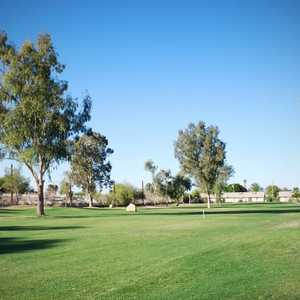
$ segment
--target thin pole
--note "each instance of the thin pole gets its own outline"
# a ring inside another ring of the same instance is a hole
[[[13,204],[13,164],[11,164],[11,171],[10,169],[11,173],[10,171],[11,175],[10,173],[11,177],[11,204]]]

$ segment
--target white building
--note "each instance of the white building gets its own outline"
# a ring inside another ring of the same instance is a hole
[[[279,201],[282,202],[289,202],[291,200],[292,196],[292,192],[290,191],[280,191],[279,194]]]
[[[265,202],[267,197],[265,193],[266,192],[226,192],[222,194],[222,198],[224,202],[229,203],[235,203],[244,202],[242,203],[253,202],[260,203]],[[292,191],[281,191],[278,196],[280,202],[288,202],[292,200]],[[201,193],[200,196],[206,203],[207,200],[207,194],[205,193]],[[211,197],[211,202],[216,202],[216,198],[214,194],[212,194]]]
[[[226,192],[228,193],[224,193],[222,196],[225,202],[233,203],[244,202],[264,202],[265,200],[265,193],[263,192]]]

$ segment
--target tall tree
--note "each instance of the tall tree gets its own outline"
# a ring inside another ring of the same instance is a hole
[[[6,33],[0,33],[0,60],[3,66],[0,78],[0,148],[4,148],[8,157],[24,163],[31,173],[36,183],[38,191],[37,212],[39,216],[44,215],[44,175],[55,163],[59,163],[69,157],[68,146],[73,137],[86,129],[84,125],[90,118],[91,101],[89,96],[84,97],[82,110],[78,112],[78,102],[66,94],[68,86],[67,82],[58,79],[58,75],[62,73],[65,67],[58,62],[57,55],[49,35],[40,35],[35,45],[30,42],[25,42],[19,50],[8,42]]]
[[[197,185],[204,188],[208,195],[208,208],[210,208],[211,200],[210,196],[219,175],[221,169],[224,165],[225,157],[225,144],[220,140],[218,127],[212,126],[206,126],[204,122],[200,122],[197,124],[190,123],[187,129],[179,131],[178,137],[175,143],[175,157],[179,160],[182,170],[185,174],[189,175],[195,179]]]
[[[110,179],[111,165],[109,161],[107,161],[108,156],[113,153],[112,149],[108,147],[108,141],[106,137],[98,133],[91,131],[83,135],[75,142],[73,155],[71,161],[71,175],[74,181],[75,185],[82,188],[86,195],[91,208],[93,205],[93,194],[98,186],[100,192],[105,187],[110,187],[112,183]]]

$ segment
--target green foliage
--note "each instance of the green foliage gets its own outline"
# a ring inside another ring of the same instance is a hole
[[[175,199],[177,203],[178,205],[179,203],[179,201],[184,198],[185,193],[191,189],[192,185],[191,179],[179,173],[176,176],[172,177],[171,183],[168,189],[168,194],[171,199]]]
[[[136,193],[134,188],[132,185],[128,184],[124,184],[118,183],[120,184],[115,184],[114,187],[113,191],[110,194],[110,201],[113,205],[122,206],[126,206],[132,202],[134,201]]]
[[[178,137],[175,143],[175,156],[179,161],[182,171],[186,174],[194,178],[198,186],[204,188],[208,195],[211,194],[216,183],[221,170],[225,162],[225,145],[219,138],[219,131],[217,127],[211,126],[206,126],[204,122],[200,122],[197,124],[190,124],[187,129],[179,131]],[[210,206],[210,200],[207,205]]]
[[[295,201],[300,202],[300,189],[298,187],[294,187],[292,193],[292,199]]]
[[[191,196],[191,201],[196,203],[200,203],[202,201],[201,197],[201,193],[199,189],[195,189],[193,190],[192,190],[190,194]]]
[[[74,149],[71,161],[71,175],[74,182],[78,187],[82,188],[85,193],[89,196],[90,206],[92,206],[92,193],[96,191],[97,187],[101,192],[104,187],[109,188],[111,185],[110,175],[111,169],[111,165],[109,161],[107,161],[108,156],[112,154],[113,150],[108,147],[108,141],[106,137],[98,133],[91,131],[83,135],[74,143]]]
[[[20,170],[14,168],[12,173],[13,173],[11,176],[11,170],[12,169],[8,168],[6,169],[5,170],[5,175],[1,178],[0,179],[0,188],[1,186],[4,192],[9,192],[17,194],[22,194],[30,191],[31,190],[30,185],[30,180],[22,176]]]
[[[154,183],[156,191],[159,195],[164,197],[169,195],[171,189],[172,179],[171,171],[162,169],[155,175],[154,179]]]
[[[270,202],[280,201],[279,200],[279,195],[280,189],[278,186],[274,185],[271,185],[266,187],[266,200]]]
[[[263,188],[257,183],[252,183],[249,189],[251,192],[259,192],[263,190]]]
[[[227,183],[231,176],[232,177],[234,173],[234,170],[232,166],[228,165],[225,164],[223,167],[221,167],[213,190],[216,196],[216,200],[218,203],[222,202],[222,193],[227,190],[226,189]]]
[[[231,184],[227,186],[226,185],[226,189],[225,187],[226,192],[247,192],[247,189],[242,185],[238,183],[234,183],[232,184]]]
[[[78,101],[66,95],[68,83],[57,78],[63,71],[65,66],[58,62],[57,55],[49,35],[40,35],[35,45],[30,42],[25,42],[19,50],[9,43],[6,34],[2,33],[0,37],[0,61],[3,65],[3,72],[0,82],[0,148],[4,149],[8,156],[22,162],[27,166],[35,180],[38,187],[39,198],[38,205],[38,215],[44,215],[43,191],[44,187],[44,175],[54,163],[58,163],[68,158],[69,154],[68,150],[71,139],[79,133],[85,130],[85,124],[90,118],[91,99],[87,95],[83,100],[82,110],[78,113]]]

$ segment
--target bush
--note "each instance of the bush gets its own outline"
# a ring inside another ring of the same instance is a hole
[[[133,186],[129,184],[116,184],[114,187],[114,191],[111,192],[109,196],[110,200],[110,202],[114,204],[115,205],[122,206],[126,206],[132,202],[134,202],[133,201],[135,197],[135,190]]]

